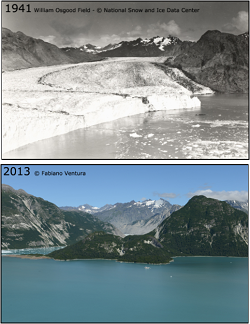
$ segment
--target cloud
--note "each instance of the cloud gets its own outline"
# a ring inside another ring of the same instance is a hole
[[[40,36],[39,38],[47,42],[49,42],[59,47],[65,47],[70,46],[77,47],[81,46],[90,42],[90,33],[93,23],[91,22],[83,24],[79,26],[76,26],[68,22],[66,22],[52,21],[50,25],[54,30],[56,32],[56,36],[48,35],[50,36]]]
[[[189,192],[187,195],[188,198],[192,198],[194,196],[199,195],[203,195],[207,197],[208,198],[212,198],[220,200],[231,200],[246,201],[248,198],[248,192],[246,191],[213,191],[210,189],[206,189],[208,190],[198,190],[195,192]]]
[[[172,20],[167,23],[162,23],[158,22],[155,24],[150,24],[148,29],[147,30],[148,37],[159,36],[166,36],[170,35],[175,36],[179,36],[181,32],[181,31],[180,27],[176,24],[174,20]]]
[[[204,190],[207,189],[208,189],[212,187],[206,183],[202,184],[204,185],[199,186],[199,188]]]
[[[120,43],[122,41],[121,36],[120,36],[116,34],[108,35],[110,34],[106,34],[102,35],[99,39],[97,45],[96,43],[93,45],[104,46],[105,46],[109,44],[113,44]]]
[[[233,23],[236,27],[239,30],[243,32],[246,32],[248,29],[248,13],[245,11],[240,11],[239,13],[238,11],[238,15],[237,17],[232,19]]]
[[[92,22],[87,23],[80,26],[76,26],[71,24],[71,23],[64,21],[65,22],[56,21],[52,21],[50,25],[53,29],[61,35],[72,37],[72,36],[76,36],[80,34],[88,35],[92,27]]]
[[[222,26],[222,30],[228,32],[237,33],[243,33],[247,31],[248,31],[248,12],[244,11],[239,11],[236,17],[232,18],[232,21]]]
[[[173,36],[178,36],[181,32],[181,31],[178,25],[176,24],[174,20],[172,20],[167,23],[161,23],[159,22],[155,24],[150,24],[148,30],[144,30],[140,25],[137,25],[133,30],[129,31],[124,31],[119,34],[120,35],[116,34],[109,35],[111,34],[105,34],[101,36],[98,41],[100,43],[95,45],[103,46],[111,43],[112,44],[118,43],[122,41],[133,41],[136,37],[147,38],[145,37],[150,38],[156,36],[167,36],[170,34]]]
[[[173,199],[179,196],[179,194],[171,193],[162,193],[154,192],[153,195],[155,195],[161,198],[171,198]]]
[[[137,25],[139,26],[136,26],[134,30],[127,32],[126,35],[130,37],[133,36],[135,37],[136,36],[140,37],[142,33],[142,29],[141,26]]]
[[[43,40],[45,42],[52,43],[50,44],[54,44],[58,43],[56,41],[56,37],[53,35],[50,35],[46,36],[39,36],[38,38]]]
[[[140,201],[144,201],[148,199],[144,197],[140,199],[142,200]]]

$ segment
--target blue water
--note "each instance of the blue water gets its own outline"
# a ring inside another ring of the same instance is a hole
[[[198,257],[179,257],[167,265],[149,265],[150,269],[145,269],[145,264],[118,263],[114,261],[98,260],[61,262],[48,259],[36,260],[2,257],[2,322],[9,322],[228,322],[248,322],[248,258]]]

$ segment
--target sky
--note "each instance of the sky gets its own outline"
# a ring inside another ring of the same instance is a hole
[[[21,31],[26,35],[52,43],[60,47],[73,46],[78,47],[88,43],[99,46],[118,43],[122,41],[135,39],[139,37],[144,38],[148,38],[156,36],[162,36],[166,37],[169,35],[176,36],[183,40],[189,40],[196,41],[208,30],[217,30],[230,33],[237,35],[248,31],[248,1],[239,1],[191,2],[187,1],[181,2],[159,2],[155,1],[147,2],[124,2],[120,1],[112,2],[100,1],[84,2],[64,1],[58,2],[48,1],[46,2],[22,2],[25,6],[30,5],[30,12],[23,12],[19,10],[14,13],[12,8],[7,12],[7,2],[2,2],[2,26],[9,29],[14,32]],[[34,12],[35,8],[52,9],[55,12]],[[126,9],[126,12],[103,12],[107,9]],[[194,9],[198,12],[182,12],[183,7],[185,9]],[[136,10],[142,9],[144,12],[128,12],[130,8]],[[73,8],[77,12],[69,12],[63,13],[62,10],[72,10]],[[145,12],[146,9],[154,10],[154,12]],[[91,12],[83,12],[85,8]],[[157,8],[163,11],[157,12]],[[102,12],[98,13],[101,8]]]
[[[101,207],[107,204],[123,203],[133,201],[142,201],[146,199],[158,200],[162,198],[173,204],[185,205],[192,196],[197,195],[204,195],[208,197],[223,200],[235,200],[244,201],[248,199],[248,165],[2,165],[2,183],[12,186],[15,189],[22,189],[36,197],[40,197],[53,203],[60,207],[65,206],[77,207],[86,203],[96,207]],[[66,171],[71,172],[85,172],[87,175],[65,175]],[[61,172],[61,175],[54,176],[44,172]],[[29,174],[25,176],[28,171],[25,167],[29,167]],[[35,175],[35,172],[39,172],[39,175]]]

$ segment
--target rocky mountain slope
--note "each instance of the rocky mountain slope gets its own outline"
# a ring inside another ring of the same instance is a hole
[[[71,53],[66,52],[54,45],[39,39],[32,38],[19,31],[15,33],[10,30],[6,28],[2,28],[2,70],[6,71],[34,67],[54,65],[70,63],[76,63],[88,61],[99,60],[98,56],[83,52],[78,53],[70,52]]]
[[[179,205],[173,205],[168,207],[167,207],[163,210],[162,211],[155,214],[149,218],[135,221],[131,223],[122,225],[122,223],[119,227],[119,229],[122,233],[127,234],[125,233],[132,235],[142,235],[148,233],[153,230],[160,224],[162,223],[162,221],[172,214],[175,211],[179,210],[182,207]]]
[[[174,213],[166,219],[154,230],[147,234],[139,236],[128,236],[124,238],[120,238],[100,232],[93,233],[86,238],[73,245],[49,254],[50,257],[63,260],[70,259],[79,259],[102,258],[115,259],[121,261],[155,263],[166,263],[170,261],[172,256],[235,256],[248,257],[248,217],[245,213],[234,208],[225,202],[220,201],[202,196],[194,196],[184,207]]]
[[[225,202],[232,206],[232,207],[243,211],[247,213],[248,215],[248,199],[247,201],[243,201],[242,203],[242,201],[232,200],[226,200]]]
[[[92,232],[101,230],[105,232],[123,236],[123,234],[112,225],[101,221],[97,218],[87,213],[80,211],[62,211],[54,204],[37,197],[31,195],[22,190],[15,190],[11,187],[7,185],[2,185],[2,248],[6,248],[10,249],[17,248],[40,247],[47,246],[59,246],[72,244],[88,235]]]
[[[100,208],[91,206],[87,204],[80,206],[76,208],[72,207],[61,207],[61,209],[72,210],[82,210],[95,215],[98,218],[103,221],[113,224],[117,228],[124,234],[134,234],[139,235],[144,234],[149,232],[155,228],[167,217],[173,212],[182,207],[178,205],[172,205],[167,201],[162,198],[158,200],[153,200],[149,199],[142,202],[137,202],[133,201],[126,203],[117,203],[114,205],[106,205]]]
[[[195,43],[190,44],[185,50],[174,56],[167,59],[165,65],[179,68],[195,81],[212,89],[221,92],[230,92],[228,93],[239,92],[248,93],[248,67],[249,63],[248,59],[249,55],[249,37],[248,33],[242,34],[238,36],[226,33],[222,33],[218,30],[208,31]]]

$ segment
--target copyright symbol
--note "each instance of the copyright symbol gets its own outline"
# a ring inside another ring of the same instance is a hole
[[[97,8],[97,12],[100,13],[102,12],[102,9],[101,8]]]
[[[35,176],[39,176],[40,172],[38,171],[36,171],[34,172]]]

